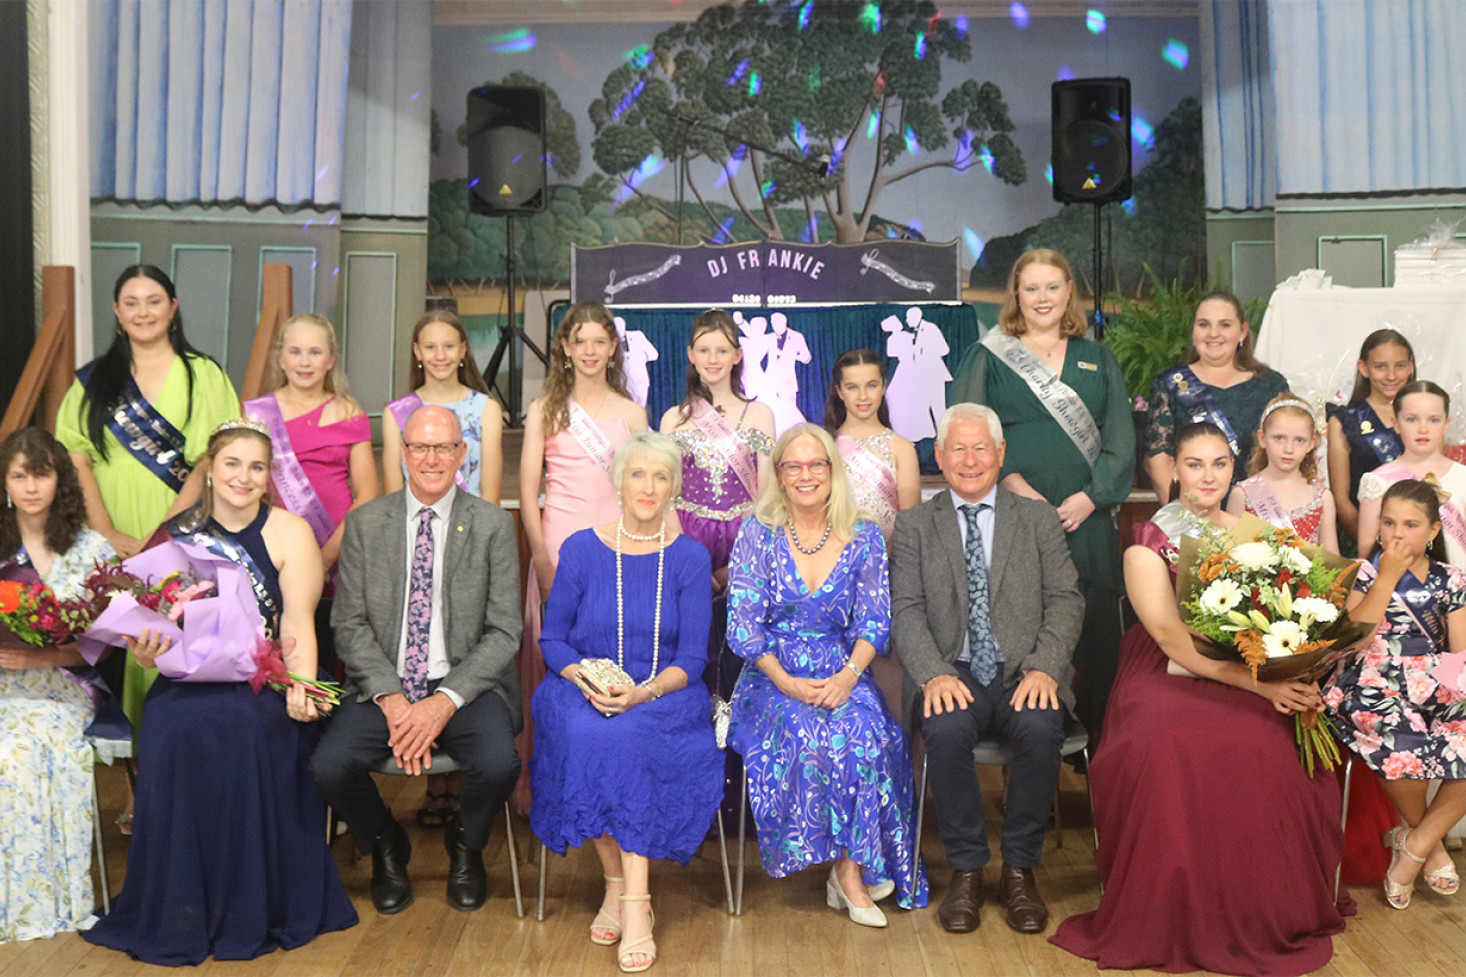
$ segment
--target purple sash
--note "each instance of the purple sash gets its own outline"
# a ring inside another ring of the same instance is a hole
[[[699,398],[694,403],[690,418],[694,425],[707,436],[709,446],[723,458],[739,480],[751,500],[757,498],[757,471],[752,454],[738,437],[736,433],[708,402]]]
[[[264,424],[269,431],[273,446],[273,457],[271,475],[276,494],[285,509],[304,518],[311,528],[319,545],[324,545],[335,530],[329,514],[303,469],[292,445],[286,424],[274,394],[268,394],[244,403],[243,407],[247,416]]]
[[[411,414],[425,403],[415,391],[409,393],[387,404],[386,409],[390,411],[396,422],[400,433],[405,433],[406,423]],[[466,454],[463,464],[455,474],[455,484],[459,489],[467,490],[467,483],[464,471],[470,463]]]
[[[606,474],[609,480],[614,454],[614,449],[609,441],[590,416],[576,401],[569,400],[569,432],[586,453]]]

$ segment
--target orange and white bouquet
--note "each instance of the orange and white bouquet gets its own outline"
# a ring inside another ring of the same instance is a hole
[[[1196,650],[1210,659],[1244,662],[1256,681],[1318,681],[1341,656],[1372,634],[1375,625],[1351,620],[1343,610],[1359,564],[1305,543],[1295,532],[1245,518],[1231,533],[1209,532],[1200,537],[1183,537],[1178,572],[1178,598],[1182,619],[1192,631]],[[1295,731],[1301,762],[1311,776],[1316,765],[1330,771],[1341,760],[1335,730],[1323,713],[1301,713],[1295,716]]]

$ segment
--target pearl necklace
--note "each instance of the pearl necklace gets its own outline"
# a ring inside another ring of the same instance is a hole
[[[622,537],[641,542],[656,541],[658,545],[658,558],[654,623],[652,665],[648,682],[655,680],[658,674],[660,630],[662,610],[665,557],[665,540],[666,526],[664,520],[657,534],[644,536],[631,533],[624,528],[624,518],[618,519],[616,538],[617,659],[617,664],[624,672],[624,593],[622,551]]]
[[[817,553],[823,548],[831,533],[832,525],[827,521],[826,527],[820,541],[812,548],[805,548],[800,541],[797,530],[791,517],[788,523],[788,527],[791,539],[795,548],[805,555],[813,555]]]

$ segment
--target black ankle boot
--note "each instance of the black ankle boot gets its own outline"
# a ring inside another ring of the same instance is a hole
[[[456,909],[467,912],[480,909],[486,900],[487,880],[481,850],[468,847],[464,839],[464,831],[460,820],[455,813],[448,821],[445,828],[445,847],[449,856],[449,866],[447,878],[447,896],[449,904]]]
[[[371,883],[372,902],[380,914],[395,914],[407,908],[414,900],[407,869],[411,853],[411,846],[407,836],[401,827],[395,823],[377,838],[372,847],[373,872]]]

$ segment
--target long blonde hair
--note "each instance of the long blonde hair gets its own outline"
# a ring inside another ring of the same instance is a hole
[[[290,328],[297,324],[306,324],[318,327],[326,334],[329,352],[333,358],[333,365],[323,378],[323,388],[327,393],[338,397],[359,409],[359,405],[349,394],[349,385],[343,369],[341,351],[336,333],[331,323],[324,317],[310,313],[300,313],[292,316],[281,325],[276,334],[264,378],[263,389],[273,392],[284,388],[288,382],[279,364]]]
[[[606,366],[606,380],[611,389],[622,397],[630,398],[625,383],[623,351],[611,313],[602,302],[587,301],[574,304],[567,312],[556,332],[549,351],[550,362],[544,384],[542,406],[546,438],[569,426],[569,402],[574,384],[574,368],[563,346],[572,342],[581,325],[593,322],[605,329],[613,344],[612,355]]]
[[[833,535],[844,544],[854,539],[856,525],[865,515],[857,504],[842,457],[831,435],[821,427],[810,423],[803,423],[790,428],[779,437],[770,453],[774,475],[762,484],[753,512],[754,517],[767,528],[776,529],[790,521],[790,509],[780,478],[778,466],[791,443],[801,436],[812,437],[819,442],[831,464],[830,479],[830,494],[825,507]]]
[[[1010,274],[1004,304],[999,317],[999,325],[1005,334],[1012,336],[1020,336],[1027,331],[1027,325],[1023,317],[1018,297],[1019,278],[1023,270],[1033,264],[1044,264],[1055,268],[1061,272],[1070,287],[1068,302],[1060,326],[1061,334],[1066,337],[1083,337],[1087,330],[1087,324],[1078,304],[1077,291],[1069,264],[1062,254],[1055,250],[1047,248],[1037,248],[1025,252],[1017,259]]]

